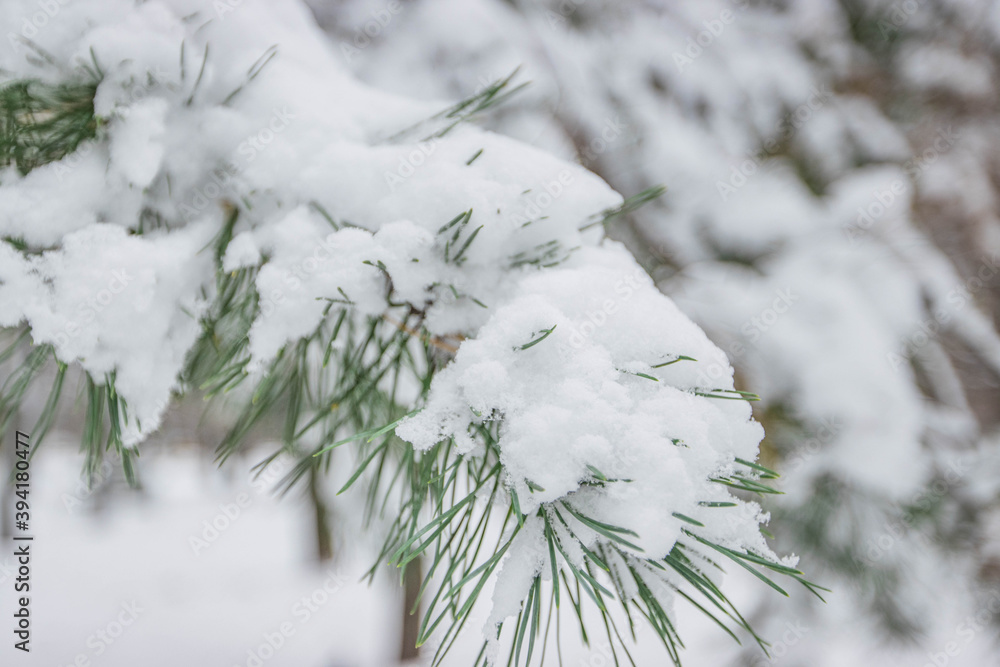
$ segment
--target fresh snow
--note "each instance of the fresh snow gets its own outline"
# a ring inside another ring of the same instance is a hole
[[[434,380],[427,405],[397,432],[421,451],[448,437],[466,454],[477,447],[467,436],[469,423],[503,419],[499,445],[507,488],[528,512],[561,499],[590,516],[638,532],[643,557],[662,558],[676,544],[684,515],[705,524],[698,532],[707,540],[776,560],[758,527],[767,517],[756,504],[737,500],[711,478],[733,474],[735,457],[754,461],[763,432],[746,402],[734,395],[733,371],[724,353],[659,290],[621,245],[603,239],[596,221],[623,198],[593,173],[525,144],[466,124],[449,130],[450,118],[433,117],[447,102],[418,102],[357,83],[303,5],[249,0],[219,17],[192,0],[80,1],[64,8],[32,41],[58,65],[4,52],[0,65],[18,76],[65,81],[73,65],[101,68],[95,108],[102,122],[97,137],[74,154],[22,176],[11,167],[0,176],[0,236],[20,238],[39,252],[25,256],[5,246],[0,291],[5,326],[27,323],[35,344],[50,343],[62,362],[77,364],[101,384],[111,377],[129,410],[124,444],[134,447],[158,427],[174,392],[186,391],[177,378],[216,288],[215,241],[234,209],[240,214],[220,267],[227,271],[259,266],[260,311],[249,332],[249,370],[259,376],[283,347],[317,330],[331,302],[346,306],[357,322],[387,312],[387,293],[425,313],[428,333],[462,340],[454,359]],[[515,615],[545,557],[524,548],[506,560],[489,624]],[[592,468],[618,480],[600,488],[584,485]],[[31,13],[34,2],[5,3],[6,18]],[[538,543],[539,523],[531,518],[519,540]],[[735,507],[704,509],[699,501],[734,501]],[[669,609],[670,589],[661,581],[657,592]],[[578,526],[592,546],[603,538]]]

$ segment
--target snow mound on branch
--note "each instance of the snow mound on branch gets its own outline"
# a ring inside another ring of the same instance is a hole
[[[185,355],[201,331],[197,318],[206,304],[197,290],[214,275],[210,256],[199,252],[215,233],[208,224],[195,225],[167,234],[132,236],[121,226],[98,223],[64,236],[60,248],[26,260],[4,244],[2,258],[5,269],[0,275],[0,300],[5,306],[0,326],[15,326],[22,317],[31,323],[33,341],[52,345],[58,358],[67,362],[78,360],[98,383],[113,373],[118,394],[126,398],[131,418],[123,425],[123,444],[133,445],[158,427],[172,390],[178,388],[177,375]],[[180,258],[188,259],[179,267]]]
[[[562,266],[524,279],[518,291],[458,352],[454,361],[437,375],[427,407],[397,427],[397,434],[423,450],[446,438],[454,438],[461,453],[483,446],[469,435],[469,423],[501,418],[500,457],[525,514],[581,489],[581,481],[593,479],[589,465],[611,478],[633,480],[608,492],[598,517],[614,525],[647,525],[647,552],[665,554],[673,544],[677,531],[663,533],[664,517],[677,510],[693,517],[713,513],[697,509],[696,502],[719,495],[718,485],[706,481],[738,457],[754,459],[763,432],[745,401],[707,398],[693,393],[733,388],[732,371],[722,352],[656,288],[623,248],[612,244],[598,249],[587,249]],[[728,374],[709,387],[702,384],[713,365],[724,365]],[[681,354],[699,361],[680,360],[660,368],[652,367],[678,358]]]
[[[764,518],[755,502],[722,511],[698,503],[735,501],[724,487],[710,479],[732,475],[734,458],[754,461],[763,432],[745,401],[711,397],[733,389],[733,371],[723,353],[659,291],[622,246],[608,242],[600,248],[586,248],[561,266],[524,278],[517,291],[458,352],[453,362],[436,376],[426,409],[397,426],[396,434],[423,450],[452,437],[460,453],[481,454],[484,444],[470,436],[470,425],[501,419],[499,448],[508,486],[517,495],[521,511],[531,518],[542,505],[566,500],[581,514],[613,526],[625,526],[639,534],[635,555],[656,560],[667,556],[689,524],[673,515],[677,512],[703,524],[702,535],[721,544],[749,549],[777,560],[756,527]],[[515,550],[501,572],[491,625],[516,614],[533,576],[549,570],[540,521],[532,521],[517,543],[535,543],[534,558],[527,547]],[[597,473],[614,481],[601,487],[592,484]]]

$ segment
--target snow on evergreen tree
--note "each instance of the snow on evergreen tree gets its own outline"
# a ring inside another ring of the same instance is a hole
[[[218,450],[220,461],[235,453],[254,424],[276,412],[283,416],[283,449],[298,459],[287,485],[318,468],[354,462],[357,468],[344,488],[365,487],[372,516],[387,510],[391,523],[381,558],[403,569],[427,563],[420,642],[433,638],[442,659],[487,584],[496,581],[481,660],[495,664],[502,649],[525,665],[547,645],[551,605],[571,606],[589,633],[602,631],[625,652],[640,615],[662,639],[672,661],[680,662],[675,603],[680,597],[724,626],[750,628],[716,584],[716,564],[742,565],[779,592],[774,573],[805,582],[793,558],[778,558],[761,533],[767,517],[748,495],[771,493],[772,472],[756,462],[762,429],[751,417],[753,394],[737,389],[726,355],[659,290],[623,246],[604,237],[604,225],[661,193],[651,188],[624,200],[598,177],[578,166],[468,123],[518,91],[517,80],[503,76],[453,106],[391,96],[355,82],[302,4],[257,1],[213,5],[188,1],[83,0],[63,6],[48,24],[11,39],[2,61],[0,140],[0,324],[13,334],[5,358],[33,344],[24,362],[2,389],[0,416],[9,417],[46,364],[58,368],[49,402],[35,430],[37,442],[60,401],[65,370],[72,365],[86,372],[85,465],[93,474],[107,449],[118,451],[132,479],[135,454],[180,393],[241,396],[244,408]],[[5,3],[7,17],[31,15],[32,2]],[[591,603],[600,615],[586,625],[582,609]],[[345,447],[356,456],[332,460]]]
[[[412,95],[447,95],[516,64],[533,80],[534,93],[492,117],[493,127],[581,162],[626,193],[664,182],[669,193],[611,227],[669,294],[727,351],[742,379],[762,395],[758,415],[770,434],[761,459],[784,474],[786,495],[767,499],[778,533],[854,598],[850,603],[778,608],[763,600],[758,610],[764,627],[782,628],[788,617],[810,618],[811,634],[794,648],[800,665],[842,664],[842,654],[821,655],[850,622],[875,645],[885,634],[911,641],[925,633],[947,637],[953,627],[940,602],[954,599],[956,622],[980,604],[975,598],[997,589],[995,433],[1000,419],[1000,329],[996,156],[998,15],[994,3],[871,0],[619,2],[430,0],[414,3],[373,36],[364,32],[373,5],[361,1],[311,4],[335,42],[364,48],[344,59],[361,77],[381,87]],[[870,644],[856,650],[870,661]]]

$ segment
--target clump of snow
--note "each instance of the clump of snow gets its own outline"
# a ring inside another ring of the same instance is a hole
[[[22,319],[30,323],[34,343],[51,343],[59,360],[78,363],[100,384],[113,372],[118,393],[127,400],[130,417],[123,425],[123,442],[132,446],[158,427],[172,391],[178,387],[177,375],[187,353],[200,332],[198,317],[206,304],[198,291],[214,274],[210,255],[200,252],[214,234],[211,226],[202,222],[167,234],[129,235],[125,227],[98,223],[64,236],[60,248],[26,259],[4,246],[5,271],[0,284],[0,303],[5,304],[2,326],[14,326]]]
[[[662,524],[666,508],[699,513],[694,504],[709,492],[706,488],[663,487],[663,478],[702,479],[731,462],[733,456],[753,458],[763,430],[751,420],[748,403],[695,396],[693,390],[733,389],[732,374],[724,355],[644,277],[638,278],[634,260],[619,246],[584,250],[559,267],[525,278],[514,296],[459,351],[454,361],[437,376],[427,408],[397,427],[397,434],[423,449],[451,437],[464,454],[480,446],[469,434],[469,423],[502,419],[499,447],[510,485],[518,492],[525,513],[580,489],[581,482],[592,478],[588,465],[611,477],[634,480],[619,489],[618,508],[602,507],[603,521],[635,523],[633,499],[645,497],[652,526]],[[728,372],[711,387],[698,385],[703,372],[722,363]],[[650,551],[655,554],[673,546],[670,536]],[[661,368],[652,368],[684,355],[699,361],[681,360]],[[532,491],[527,482],[544,489]]]
[[[482,454],[484,445],[470,436],[471,425],[500,419],[499,448],[508,488],[518,495],[521,511],[530,516],[546,504],[564,500],[582,514],[610,525],[627,527],[638,534],[634,555],[658,560],[670,553],[687,523],[672,514],[679,513],[705,525],[699,532],[706,539],[774,557],[756,527],[762,518],[755,503],[742,503],[730,512],[703,506],[701,502],[734,500],[723,486],[710,480],[732,474],[734,457],[754,460],[764,430],[752,419],[749,404],[723,392],[734,389],[732,371],[724,354],[654,286],[623,247],[611,243],[583,250],[559,267],[525,277],[517,291],[458,352],[454,361],[436,376],[426,409],[397,426],[397,434],[423,450],[444,439],[453,438],[461,454]],[[522,553],[504,565],[507,597],[521,601],[534,574],[545,571],[546,557],[532,560]],[[518,609],[497,603],[491,622],[498,623]],[[595,473],[616,481],[595,487]]]

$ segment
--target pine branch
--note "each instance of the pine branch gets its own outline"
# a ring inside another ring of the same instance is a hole
[[[0,168],[14,164],[22,176],[40,166],[56,161],[77,150],[81,143],[95,137],[100,126],[99,119],[95,116],[93,102],[99,79],[92,78],[81,82],[50,84],[35,80],[18,80],[0,86]]]

